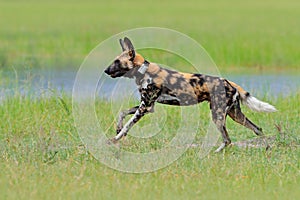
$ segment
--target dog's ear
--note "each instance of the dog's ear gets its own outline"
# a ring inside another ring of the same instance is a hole
[[[126,50],[131,51],[129,50],[134,50],[134,48],[129,38],[125,37],[123,41],[124,41],[124,46]]]
[[[122,48],[122,51],[125,51],[126,50],[125,47],[124,43],[122,39],[119,39],[120,44]]]
[[[135,50],[130,50],[128,53],[131,58],[130,59],[132,62],[134,60],[135,56]]]
[[[127,51],[128,49],[128,53],[131,58],[132,61],[135,57],[135,51],[133,46],[129,38],[125,37],[123,41],[123,46],[124,46]]]

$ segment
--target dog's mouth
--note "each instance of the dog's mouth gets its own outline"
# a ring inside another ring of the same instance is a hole
[[[123,76],[126,72],[118,71],[117,71],[116,72],[109,74],[112,78],[115,78]]]

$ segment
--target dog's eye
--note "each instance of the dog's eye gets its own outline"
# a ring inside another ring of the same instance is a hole
[[[113,62],[116,64],[120,64],[120,60],[118,59]]]

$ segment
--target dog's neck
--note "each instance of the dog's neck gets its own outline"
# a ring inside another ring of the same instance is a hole
[[[142,75],[144,75],[149,67],[149,65],[150,63],[146,60],[145,59],[141,66],[140,65],[137,71],[139,73]]]
[[[135,69],[136,68],[138,68],[137,72],[135,72],[141,74],[139,75],[144,75],[146,72],[149,66],[149,62],[145,60],[145,58],[141,55],[137,53],[136,54],[133,61]]]
[[[131,78],[133,78],[137,80],[141,80],[145,75],[149,67],[149,63],[150,64],[147,60],[144,60],[142,64],[141,62],[140,64],[134,66],[133,69],[132,69],[124,75],[124,77]]]
[[[147,71],[149,67],[149,63],[150,64],[147,60],[143,60],[145,61],[140,65],[135,67],[136,70],[135,71],[133,75],[133,76],[136,80],[138,82],[142,79],[144,78],[145,74]]]

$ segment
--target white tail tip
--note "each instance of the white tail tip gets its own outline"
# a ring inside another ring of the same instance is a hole
[[[274,106],[267,103],[259,100],[256,98],[252,96],[249,96],[242,100],[243,104],[244,104],[252,110],[254,111],[261,112],[276,112],[277,110]]]

